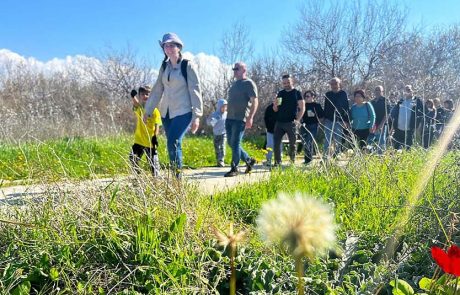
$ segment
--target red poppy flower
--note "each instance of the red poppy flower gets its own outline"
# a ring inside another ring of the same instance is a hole
[[[435,246],[431,247],[431,253],[433,258],[442,270],[447,273],[452,274],[456,276],[460,276],[460,247],[456,246],[457,245],[453,245],[448,249],[447,253],[440,248]]]

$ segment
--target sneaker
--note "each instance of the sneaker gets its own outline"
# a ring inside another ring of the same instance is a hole
[[[216,166],[217,167],[225,167],[225,165],[223,161],[219,161]]]
[[[246,169],[244,173],[247,174],[251,172],[253,169],[254,164],[255,166],[256,160],[254,158],[250,158],[248,162],[246,164]]]
[[[237,170],[233,168],[230,171],[224,174],[224,177],[233,177],[238,176],[239,173],[238,170]]]

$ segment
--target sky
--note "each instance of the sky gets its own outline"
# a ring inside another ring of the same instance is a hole
[[[129,1],[115,0],[2,0],[0,12],[0,49],[6,49],[26,58],[33,58],[44,62],[54,59],[64,59],[69,56],[83,55],[96,56],[101,50],[109,48],[122,50],[129,46],[141,56],[152,62],[161,60],[162,56],[158,41],[165,32],[176,32],[185,44],[184,50],[197,54],[201,52],[211,55],[218,55],[219,42],[224,32],[230,30],[233,24],[241,21],[249,26],[250,34],[255,46],[256,53],[261,53],[279,45],[281,35],[285,29],[299,19],[299,8],[305,0],[163,0],[133,0]],[[422,22],[425,27],[442,26],[454,23],[460,23],[460,0],[399,0],[400,5],[406,5],[409,10],[409,24],[414,25]]]

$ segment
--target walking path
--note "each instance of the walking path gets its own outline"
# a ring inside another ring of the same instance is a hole
[[[12,186],[0,187],[0,205],[3,203],[20,205],[24,202],[24,198],[30,199],[39,198],[45,194],[58,194],[62,192],[87,190],[97,188],[102,189],[116,183],[125,183],[129,181],[129,176],[119,176],[121,177],[94,179],[96,180],[72,181],[65,181],[47,184],[18,185]],[[255,165],[253,171],[249,174],[241,174],[236,177],[224,178],[224,174],[229,171],[229,167],[205,167],[197,169],[190,169],[184,170],[184,180],[192,183],[196,183],[201,191],[206,194],[213,194],[217,192],[221,192],[243,183],[249,183],[256,182],[269,177],[269,169],[261,165]],[[240,167],[240,171],[244,171],[244,167]]]

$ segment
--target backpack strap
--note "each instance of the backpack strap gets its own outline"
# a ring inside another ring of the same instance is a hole
[[[181,64],[181,73],[183,76],[187,85],[188,85],[187,73],[187,69],[189,61],[190,60],[184,59],[182,59]],[[166,69],[167,63],[166,61],[163,61],[161,67],[162,70],[164,71]]]
[[[185,80],[187,85],[188,85],[187,73],[187,69],[189,61],[190,60],[184,59],[183,59],[181,63],[181,72]]]

